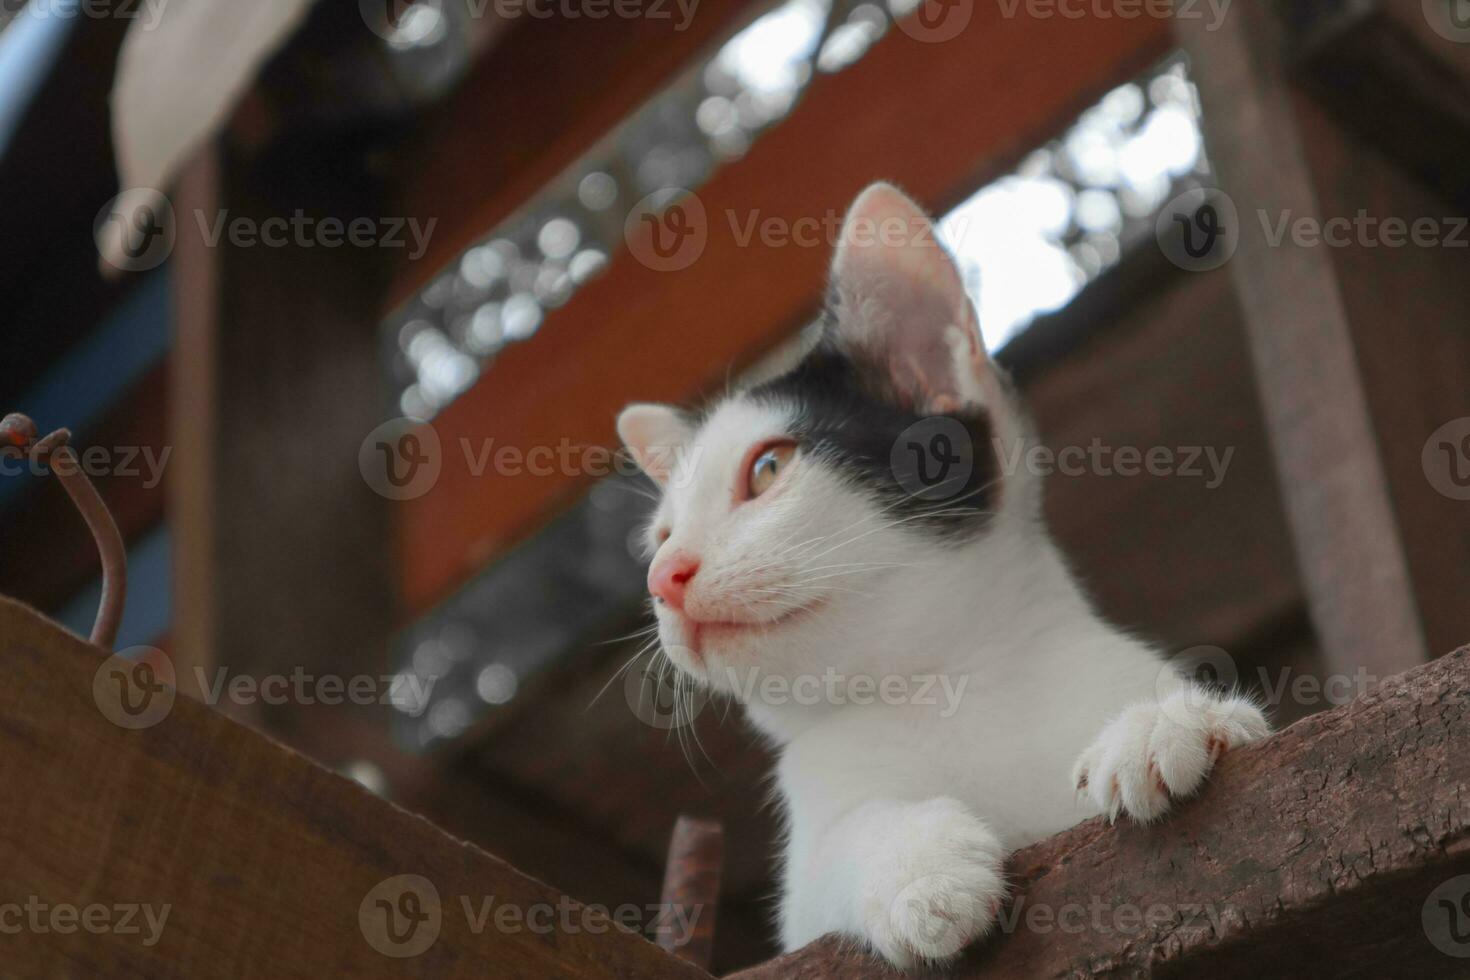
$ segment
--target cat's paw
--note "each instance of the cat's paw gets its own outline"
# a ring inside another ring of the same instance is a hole
[[[1158,702],[1135,705],[1111,722],[1079,758],[1072,773],[1073,785],[1113,821],[1122,812],[1145,824],[1165,815],[1173,799],[1185,798],[1198,791],[1216,762],[1228,750],[1266,736],[1271,728],[1257,706],[1242,697],[1212,695],[1195,688],[1177,691]]]
[[[883,957],[901,969],[947,961],[989,930],[996,920],[1006,892],[1003,873],[1004,850],[990,830],[956,800],[936,799],[908,806],[903,818],[875,851],[864,875],[864,936]]]

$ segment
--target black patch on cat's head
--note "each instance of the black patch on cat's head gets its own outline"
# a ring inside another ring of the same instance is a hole
[[[986,525],[1000,498],[999,465],[994,446],[990,416],[982,409],[936,416],[918,414],[912,407],[918,400],[909,393],[895,391],[887,372],[864,357],[853,357],[826,338],[790,372],[751,389],[746,395],[754,400],[775,402],[795,409],[793,437],[803,451],[839,469],[873,497],[879,508],[893,520],[945,542],[967,539]],[[934,437],[937,427],[944,429],[943,454],[951,460],[951,470],[941,469],[926,441]],[[919,466],[925,467],[932,486],[917,480]],[[949,479],[938,479],[943,472],[954,473]]]

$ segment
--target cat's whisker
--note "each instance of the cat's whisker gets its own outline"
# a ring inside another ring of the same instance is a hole
[[[618,668],[589,702],[583,712],[590,710],[612,685],[630,669],[635,662],[657,647],[659,640],[658,636],[653,636],[642,644],[639,649]]]

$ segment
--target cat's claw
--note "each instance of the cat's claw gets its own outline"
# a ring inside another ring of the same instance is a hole
[[[1146,824],[1165,815],[1173,801],[1197,793],[1211,769],[1226,751],[1268,735],[1270,726],[1259,709],[1243,697],[1210,695],[1194,689],[1177,691],[1161,701],[1134,705],[1109,724],[1079,758],[1073,770],[1072,785],[1113,822],[1123,813]]]

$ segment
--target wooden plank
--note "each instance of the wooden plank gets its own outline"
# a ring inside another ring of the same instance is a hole
[[[763,4],[747,0],[700,0],[687,22],[674,4],[657,7],[668,16],[524,17],[510,24],[446,105],[434,113],[421,139],[403,155],[411,165],[398,208],[391,213],[439,219],[425,253],[412,263],[405,258],[393,272],[386,305],[389,310],[402,304],[469,246],[487,234],[686,68],[693,56],[758,12]]]
[[[1352,336],[1329,250],[1297,246],[1289,239],[1274,247],[1256,220],[1257,214],[1320,216],[1311,173],[1303,154],[1284,63],[1285,42],[1275,8],[1259,5],[1236,9],[1212,32],[1197,20],[1176,20],[1176,33],[1190,55],[1203,106],[1208,149],[1242,220],[1238,249],[1229,263],[1251,342],[1257,379],[1312,616],[1329,667],[1347,673],[1360,666],[1382,676],[1427,658],[1427,651],[1352,343]]]
[[[7,904],[0,956],[7,974],[171,978],[241,977],[314,978],[325,976],[699,978],[709,975],[664,953],[597,909],[589,909],[507,865],[186,697],[149,694],[137,716],[119,715],[110,670],[142,680],[125,661],[111,660],[19,604],[0,599],[0,649],[11,680],[0,693],[0,781],[25,790],[7,804],[0,827],[0,895]],[[118,906],[134,906],[129,922],[140,931],[82,929],[76,916],[99,906],[113,926],[122,924]],[[405,918],[395,944],[384,908],[430,916],[409,927]],[[520,926],[496,925],[495,909],[518,909]],[[479,932],[473,914],[492,899],[492,916]],[[108,717],[154,722],[128,730]]]
[[[861,187],[879,175],[896,180],[931,207],[953,203],[1055,131],[1102,92],[1162,57],[1171,42],[1167,22],[1156,18],[1029,19],[1005,17],[1000,8],[981,4],[967,30],[944,44],[923,43],[893,30],[860,61],[839,74],[819,76],[789,118],[755,143],[747,157],[721,170],[698,192],[707,217],[708,238],[699,259],[680,271],[656,271],[623,251],[604,275],[581,290],[530,339],[507,348],[477,385],[434,420],[445,453],[443,471],[434,490],[396,509],[403,590],[410,614],[421,613],[586,484],[586,466],[552,474],[474,474],[463,456],[465,443],[477,452],[487,438],[518,448],[612,446],[617,408],[632,399],[688,400],[795,329],[819,300],[832,244],[819,233],[811,248],[744,238],[751,219],[832,226]]]
[[[1014,894],[1002,914],[1002,933],[971,951],[948,975],[965,979],[1088,976],[1251,978],[1461,977],[1470,948],[1462,902],[1469,900],[1470,827],[1470,646],[1391,679],[1353,703],[1306,720],[1224,758],[1198,798],[1155,826],[1109,825],[1100,817],[1022,850],[1009,862]],[[828,938],[768,964],[736,974],[731,980],[894,978],[902,975]]]

